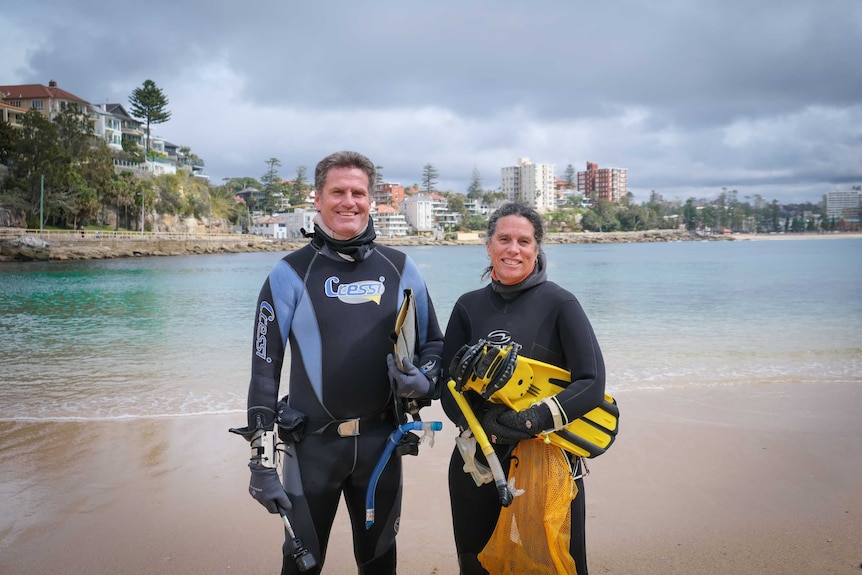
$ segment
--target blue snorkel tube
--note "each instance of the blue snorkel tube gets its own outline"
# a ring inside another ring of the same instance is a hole
[[[371,478],[366,495],[366,529],[370,529],[374,522],[374,501],[376,488],[380,475],[388,462],[394,449],[398,446],[403,435],[408,432],[413,431],[420,431],[431,432],[433,438],[433,432],[442,430],[442,422],[437,421],[431,422],[413,421],[402,424],[390,434],[383,452],[372,473]]]

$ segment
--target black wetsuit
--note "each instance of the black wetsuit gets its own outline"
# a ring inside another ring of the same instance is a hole
[[[571,422],[601,404],[605,388],[605,372],[603,358],[592,328],[580,304],[572,294],[551,281],[542,281],[523,290],[500,294],[491,285],[462,295],[456,303],[446,329],[442,364],[447,368],[457,351],[465,344],[475,344],[480,338],[502,346],[512,342],[522,345],[521,355],[563,368],[571,372],[573,381],[556,396],[566,418]],[[463,471],[463,460],[456,448],[450,459],[449,482],[455,541],[462,574],[487,573],[480,565],[477,556],[492,535],[501,507],[497,491],[493,482],[477,488],[471,476]],[[585,516],[583,480],[578,479],[579,495],[573,500],[570,551],[577,567],[578,575],[587,575],[584,528]],[[462,428],[467,427],[462,414],[450,393],[443,392],[442,403],[448,417]],[[474,392],[468,391],[466,395],[480,421],[487,404]],[[504,470],[508,474],[511,446],[503,445],[495,448]],[[481,450],[477,450],[477,457],[482,458]]]
[[[361,573],[395,573],[395,537],[399,527],[401,500],[401,458],[392,456],[377,484],[375,500],[375,524],[367,531],[365,525],[365,493],[371,474],[396,426],[386,356],[392,349],[391,335],[405,288],[412,288],[416,299],[421,365],[438,364],[443,339],[427,289],[415,264],[403,252],[368,242],[355,253],[362,261],[347,261],[321,239],[319,232],[312,243],[284,257],[270,273],[259,295],[248,405],[249,428],[271,427],[275,414],[284,360],[290,358],[289,406],[307,415],[304,438],[286,446],[283,473],[285,488],[293,503],[292,526],[316,558],[320,571],[340,496],[344,495],[353,528],[354,552]],[[340,421],[359,417],[359,435],[345,437],[338,433]],[[292,558],[285,555],[283,573],[297,572]]]

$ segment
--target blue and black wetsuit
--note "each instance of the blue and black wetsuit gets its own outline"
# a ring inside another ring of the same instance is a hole
[[[428,291],[415,263],[401,251],[367,242],[345,259],[319,230],[310,244],[284,257],[271,271],[259,294],[248,402],[249,428],[271,428],[275,417],[283,366],[289,357],[288,406],[307,415],[304,438],[285,447],[283,480],[293,505],[292,526],[318,561],[318,572],[323,563],[331,527],[343,493],[353,528],[355,558],[361,573],[395,573],[395,540],[400,518],[401,496],[401,462],[399,457],[391,458],[377,484],[375,514],[378,519],[368,531],[365,527],[365,498],[368,481],[392,431],[396,428],[393,400],[385,356],[392,351],[391,335],[405,288],[414,290],[418,319],[420,366],[439,371],[442,336]],[[357,436],[340,424],[359,418]],[[287,555],[282,572],[295,573],[295,563]]]
[[[565,389],[555,396],[566,420],[573,421],[601,404],[605,389],[605,371],[603,358],[591,324],[575,296],[556,284],[546,280],[542,269],[523,288],[499,292],[493,282],[481,289],[462,295],[456,303],[447,325],[443,355],[443,367],[447,368],[458,350],[465,344],[475,344],[480,338],[501,346],[513,342],[522,345],[521,355],[569,370],[573,379]],[[463,460],[456,448],[450,460],[449,483],[455,541],[462,575],[487,573],[476,558],[493,533],[501,507],[497,490],[493,482],[477,488],[471,476],[463,471]],[[570,552],[576,564],[578,575],[587,575],[584,528],[585,514],[583,480],[577,481],[579,493],[572,503]],[[442,403],[448,417],[462,428],[467,428],[462,413],[447,390],[442,396]],[[466,396],[480,421],[488,404],[475,392],[467,391]],[[495,448],[504,470],[508,474],[511,445],[502,445]],[[543,429],[553,428],[553,421],[543,422]]]

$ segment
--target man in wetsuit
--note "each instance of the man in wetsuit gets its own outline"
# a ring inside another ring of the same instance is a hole
[[[268,276],[259,294],[248,399],[248,438],[272,429],[275,422],[294,429],[284,444],[283,488],[274,468],[268,468],[260,458],[252,457],[250,493],[273,514],[288,510],[293,529],[316,559],[317,567],[307,572],[320,573],[340,498],[343,494],[352,525],[355,560],[360,574],[394,574],[396,570],[396,537],[400,520],[402,481],[400,456],[390,459],[377,483],[375,507],[376,522],[366,531],[365,496],[372,472],[397,424],[394,406],[401,398],[439,398],[437,383],[443,339],[427,289],[415,263],[401,251],[374,243],[375,233],[370,214],[370,189],[376,175],[374,163],[356,152],[338,152],[324,158],[315,170],[315,226],[311,243],[281,259]],[[394,366],[391,336],[400,304],[408,287],[415,296],[418,330],[418,365],[407,365],[404,373]],[[286,401],[278,403],[283,364],[288,357],[290,367]],[[282,573],[299,572],[286,537]]]

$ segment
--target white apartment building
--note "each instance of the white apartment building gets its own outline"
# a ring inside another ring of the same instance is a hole
[[[286,239],[285,225],[279,218],[272,216],[266,216],[261,218],[255,219],[250,231],[254,235],[269,237],[277,239]]]
[[[862,205],[862,191],[858,190],[838,190],[828,192],[824,195],[823,199],[825,218],[830,219],[858,222],[860,219],[860,205]]]
[[[407,197],[400,205],[401,209],[409,226],[419,233],[426,233],[435,231],[438,228],[435,216],[435,201],[429,196],[423,194]]]
[[[298,208],[292,212],[280,214],[276,217],[284,224],[285,236],[286,239],[301,239],[304,237],[301,230],[304,229],[308,232],[313,232],[314,228],[313,219],[317,212],[313,209],[306,209]]]
[[[554,210],[556,206],[555,181],[555,166],[551,164],[533,163],[527,158],[519,158],[517,166],[505,167],[501,169],[501,190],[509,200],[520,202],[535,209],[541,213]]]
[[[394,208],[384,204],[376,206],[376,210],[372,216],[376,233],[381,237],[403,237],[408,235],[409,228],[405,216]]]

